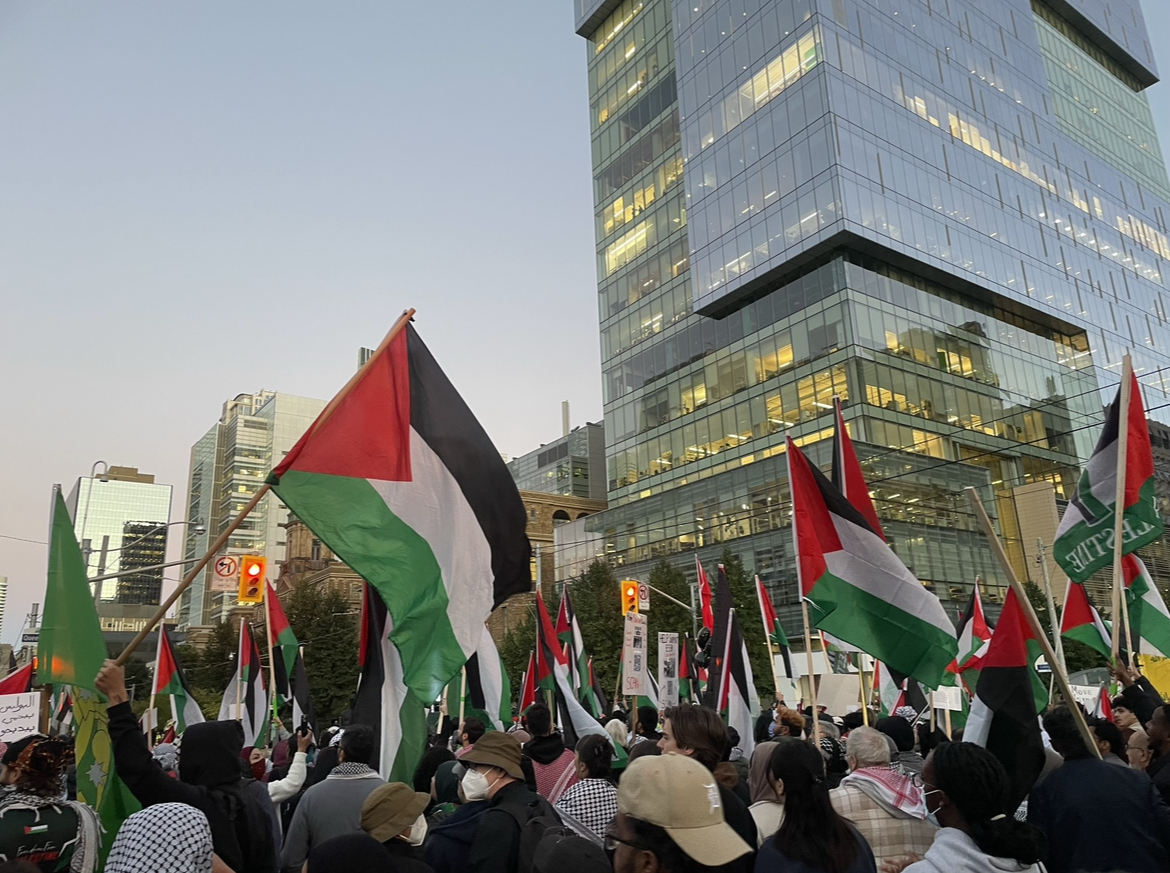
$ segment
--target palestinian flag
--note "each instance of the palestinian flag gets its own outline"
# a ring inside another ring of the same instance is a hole
[[[522,680],[518,705],[518,711],[522,714],[532,705],[536,702],[536,669],[535,652],[530,653],[530,658]]]
[[[1170,656],[1170,614],[1162,597],[1143,562],[1135,553],[1123,557],[1123,574],[1125,582],[1131,632],[1136,640],[1140,640],[1140,654]]]
[[[173,650],[165,624],[159,625],[158,644],[152,694],[159,696],[165,695],[170,696],[172,717],[176,726],[177,732],[181,734],[191,724],[202,723],[205,719],[197,702],[174,655]]]
[[[418,700],[432,701],[477,649],[489,612],[511,595],[531,590],[530,547],[525,531],[527,515],[514,482],[496,448],[409,323],[372,356],[267,479],[281,500],[337,555],[375,588],[392,620],[385,623],[401,661],[404,680]]]
[[[939,687],[947,666],[957,655],[957,642],[954,627],[935,595],[923,587],[853,505],[819,472],[789,437],[787,444],[788,469],[794,507],[794,538],[802,596],[809,602],[813,624],[900,672],[914,677],[929,687]]]
[[[0,694],[14,694],[27,693],[31,690],[33,678],[33,664],[31,660],[27,665],[12,671],[0,681]]]
[[[1042,769],[1045,759],[1038,716],[1048,704],[1048,692],[1033,666],[1042,650],[1027,621],[1013,589],[1009,590],[983,663],[964,734],[964,741],[976,743],[996,755],[1007,770],[1012,788],[1008,809],[1014,810],[1023,801]]]
[[[266,584],[265,601],[268,626],[273,652],[273,675],[275,683],[276,706],[280,706],[291,699],[290,681],[299,651],[299,644],[288,621],[278,596],[274,582],[270,578]]]
[[[689,634],[684,634],[679,649],[679,692],[680,702],[694,702],[697,689],[697,678],[693,674],[693,655],[692,644]]]
[[[1113,715],[1112,704],[1107,683],[1102,683],[1099,688],[1096,704],[1092,714],[1096,717],[1111,721],[1113,720]]]
[[[72,723],[73,713],[73,698],[69,686],[61,686],[54,709],[54,714],[50,721],[51,733],[61,734],[67,732],[68,726]]]
[[[858,460],[842,416],[840,398],[834,396],[834,415],[833,462],[831,470],[830,481],[845,498],[863,517],[873,532],[885,542],[885,537]]]
[[[314,707],[311,698],[309,682],[303,656],[298,647],[295,658],[291,685],[293,730],[299,729],[302,724],[307,724],[314,734],[318,733]]]
[[[570,684],[568,660],[556,638],[555,630],[539,590],[536,594],[537,626],[536,674],[535,686],[552,692],[555,704],[553,714],[562,734],[566,746],[572,748],[580,737],[590,734],[603,734],[608,737],[599,722],[587,712],[577,699]]]
[[[714,617],[712,589],[704,569],[697,555],[696,556],[697,583],[702,617],[702,624],[709,632],[713,632],[715,624]]]
[[[1111,658],[1112,650],[1111,628],[1106,626],[1096,609],[1092,606],[1084,586],[1069,579],[1066,591],[1063,611],[1061,617],[1060,632],[1062,637],[1078,641],[1094,649],[1107,658]]]
[[[901,683],[897,682],[891,674],[889,669],[879,661],[875,661],[873,680],[873,689],[878,702],[879,714],[884,717],[893,714],[900,706],[904,705],[905,693]]]
[[[647,674],[648,683],[647,688],[647,694],[637,696],[635,699],[636,707],[641,707],[648,706],[660,712],[661,708],[658,682],[653,670],[649,670]]]
[[[480,645],[476,652],[468,661],[460,675],[454,678],[447,689],[448,713],[457,716],[462,711],[464,718],[473,717],[480,719],[488,730],[504,731],[511,722],[511,687],[509,678],[489,631],[485,624]],[[460,707],[460,689],[463,693],[462,707]]]
[[[754,682],[749,655],[735,609],[731,609],[729,617],[727,640],[723,655],[724,673],[719,685],[721,692],[718,711],[725,714],[727,726],[737,729],[740,737],[740,746],[746,759],[750,759],[754,746],[754,721],[761,708]]]
[[[958,622],[958,637],[959,653],[955,661],[947,668],[949,675],[944,678],[944,685],[960,686],[970,692],[977,684],[980,667],[991,637],[992,627],[986,619],[981,600],[979,576],[977,577],[971,597]]]
[[[713,701],[723,700],[724,695],[721,686],[722,679],[726,674],[723,659],[727,651],[727,644],[730,625],[730,617],[734,604],[725,567],[721,563],[717,565],[717,579],[714,597],[714,629],[711,635],[709,672],[710,680],[706,689],[708,698]],[[714,703],[710,703],[711,707],[716,708]]]
[[[555,630],[557,637],[567,649],[570,682],[580,703],[597,719],[604,715],[603,698],[596,697],[589,675],[589,656],[585,649],[579,625],[573,607],[567,584],[563,591]]]
[[[608,711],[608,701],[594,671],[594,663],[591,655],[588,660],[588,672],[590,685],[593,694],[603,713]]]
[[[269,710],[263,671],[257,647],[247,622],[240,622],[236,672],[225,690],[217,720],[239,720],[243,726],[245,745],[258,745],[267,733]]]
[[[392,637],[391,619],[386,606],[372,584],[367,582],[363,592],[359,654],[360,671],[358,686],[351,712],[351,723],[370,725],[376,737],[375,752],[369,766],[380,773],[388,782],[410,782],[426,748],[427,732],[425,707],[408,688],[404,680],[402,663]]]
[[[784,666],[784,676],[791,680],[797,679],[800,674],[795,670],[788,640],[784,630],[776,615],[769,593],[757,574],[755,578],[759,604],[767,638],[770,644],[778,647]],[[770,650],[769,656],[774,657]]]
[[[1112,565],[1114,553],[1114,505],[1116,497],[1120,408],[1120,387],[1117,396],[1107,411],[1104,430],[1078,482],[1076,494],[1068,504],[1057,531],[1053,549],[1054,558],[1072,581],[1084,583],[1095,571]],[[1128,554],[1159,538],[1163,531],[1163,524],[1156,508],[1154,490],[1154,470],[1150,440],[1140,389],[1136,377],[1131,373],[1131,398],[1129,407],[1122,551]]]

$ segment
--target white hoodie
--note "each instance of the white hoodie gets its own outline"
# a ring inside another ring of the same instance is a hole
[[[906,867],[902,873],[1043,873],[1044,868],[1041,864],[1025,865],[1015,860],[985,855],[967,834],[955,828],[943,828],[938,831],[930,848],[922,860]]]

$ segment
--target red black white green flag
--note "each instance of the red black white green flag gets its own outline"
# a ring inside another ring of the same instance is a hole
[[[701,610],[702,624],[709,632],[713,632],[715,626],[712,589],[709,580],[698,556],[696,557],[697,584]]]
[[[519,712],[523,715],[527,708],[536,702],[536,671],[535,650],[530,655],[527,668],[522,679],[519,700]]]
[[[964,735],[964,741],[976,743],[996,755],[1007,770],[1012,789],[1007,809],[1015,809],[1031,789],[1043,766],[1045,759],[1038,716],[1048,704],[1048,693],[1034,666],[1041,653],[1041,647],[1029,625],[1013,589],[1009,589],[1004,605],[982,665]]]
[[[1058,528],[1053,549],[1053,556],[1071,580],[1082,583],[1095,572],[1112,564],[1114,553],[1115,513],[1120,425],[1120,390],[1107,411],[1104,429],[1093,453],[1084,469]],[[1153,461],[1148,429],[1139,385],[1135,376],[1131,373],[1131,398],[1129,407],[1123,516],[1122,552],[1128,554],[1160,537],[1164,527],[1155,505]]]
[[[754,682],[749,655],[735,609],[731,609],[728,617],[728,632],[722,660],[724,669],[719,685],[721,692],[719,711],[725,714],[728,726],[736,729],[740,736],[740,748],[749,760],[754,747],[754,719],[761,709]]]
[[[476,650],[489,612],[511,595],[531,590],[530,547],[526,534],[527,516],[515,483],[489,437],[409,324],[378,351],[271,473],[267,481],[285,504],[337,555],[374,587],[388,609],[390,641],[399,651],[405,683],[419,700],[434,700]]]
[[[536,673],[536,687],[552,692],[554,700],[554,715],[566,743],[570,747],[574,745],[577,739],[588,734],[600,734],[608,736],[597,720],[586,711],[577,698],[570,683],[568,659],[558,639],[541,594],[536,592],[537,626]]]
[[[796,680],[800,674],[794,667],[788,639],[782,626],[776,615],[770,596],[758,574],[755,578],[758,599],[761,613],[769,642],[779,648],[784,668],[784,676],[791,680]]]
[[[295,660],[291,685],[293,724],[298,730],[302,724],[307,725],[313,733],[317,734],[317,726],[314,706],[312,702],[307,672],[302,654],[298,650]]]
[[[943,684],[955,684],[959,682],[970,691],[976,686],[982,659],[986,654],[992,634],[992,627],[986,619],[982,605],[979,582],[977,577],[970,599],[960,618],[958,625],[958,639],[959,653],[956,659],[947,669],[952,674],[954,681],[947,681]]]
[[[563,590],[555,629],[557,637],[567,649],[570,682],[580,703],[596,718],[600,718],[604,712],[604,698],[596,696],[589,674],[589,655],[585,648],[580,628],[573,606],[568,585]]]
[[[243,726],[245,745],[256,745],[267,733],[269,708],[263,669],[256,644],[247,622],[240,622],[237,668],[223,695],[218,720],[239,720]]]
[[[181,734],[189,725],[204,722],[204,716],[186,680],[183,672],[175,657],[165,625],[160,623],[158,633],[158,643],[152,693],[157,696],[166,695],[170,697],[172,717],[175,723],[177,732]]]
[[[1141,559],[1135,553],[1123,557],[1123,571],[1129,615],[1130,629],[1135,641],[1135,649],[1140,644],[1140,654],[1170,656],[1170,614],[1159,590],[1154,583]]]
[[[714,627],[711,636],[710,650],[709,679],[706,690],[709,700],[721,701],[726,697],[722,683],[726,676],[726,669],[723,661],[726,654],[730,628],[730,619],[734,604],[725,567],[721,562],[717,567],[717,578],[713,600]]]
[[[833,462],[830,475],[830,480],[852,506],[859,512],[869,525],[872,531],[884,541],[885,536],[857,457],[843,419],[840,398],[834,396],[834,415]]]
[[[285,614],[273,581],[269,579],[266,583],[267,587],[265,599],[268,628],[271,635],[274,659],[273,663],[274,691],[276,695],[278,707],[291,699],[290,680],[294,670],[299,649],[299,644]]]
[[[1107,658],[1111,657],[1112,647],[1111,628],[1107,626],[1091,603],[1084,585],[1069,580],[1066,592],[1060,630],[1062,637],[1078,641],[1092,648]]]
[[[794,508],[794,541],[802,596],[808,601],[814,625],[890,666],[932,688],[940,686],[947,667],[957,655],[956,630],[935,595],[923,587],[851,502],[813,465],[789,437],[787,444],[788,468]]]

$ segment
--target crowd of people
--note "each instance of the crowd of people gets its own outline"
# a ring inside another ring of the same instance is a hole
[[[64,738],[34,735],[9,744],[0,758],[0,873],[99,870],[107,841],[109,873],[333,873],[707,873],[1066,873],[1113,871],[1161,873],[1170,870],[1170,710],[1136,670],[1119,670],[1122,692],[1113,702],[1113,720],[1088,719],[1097,751],[1086,742],[1073,710],[1059,705],[1043,714],[1047,764],[1023,804],[1013,808],[1010,776],[994,754],[928,726],[912,708],[879,719],[857,711],[840,717],[778,705],[760,714],[749,745],[712,710],[691,704],[613,713],[600,730],[578,737],[569,747],[543,702],[529,707],[508,732],[492,730],[473,717],[435,729],[411,783],[387,782],[371,767],[377,739],[370,725],[350,724],[316,738],[304,731],[282,736],[269,755],[246,746],[239,721],[193,724],[174,742],[150,747],[130,708],[121,668],[108,661],[97,681],[109,702],[109,734],[117,774],[143,807],[106,835],[93,810],[71,798],[72,744]]]

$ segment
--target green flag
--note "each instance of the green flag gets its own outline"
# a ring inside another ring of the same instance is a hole
[[[45,684],[73,686],[77,798],[96,810],[105,832],[101,853],[102,865],[115,835],[126,817],[141,808],[138,802],[117,776],[114,767],[105,698],[95,690],[94,681],[107,654],[83,561],[60,488],[55,487],[51,524],[48,575],[44,614],[38,645],[38,681]]]

